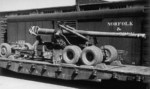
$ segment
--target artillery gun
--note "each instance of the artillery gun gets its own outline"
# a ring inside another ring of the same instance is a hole
[[[41,57],[44,59],[49,59],[54,63],[65,63],[70,64],[85,65],[89,65],[91,66],[99,64],[103,62],[106,63],[111,63],[117,60],[118,60],[118,52],[116,48],[110,45],[105,45],[101,47],[97,47],[96,44],[98,44],[97,39],[97,37],[115,37],[134,38],[146,38],[146,36],[145,34],[137,33],[130,33],[110,32],[106,32],[90,31],[78,30],[74,28],[67,25],[59,24],[58,25],[59,29],[51,29],[41,28],[37,26],[33,26],[29,29],[29,33],[36,36],[36,40],[32,46],[30,45],[26,46],[28,47],[28,49],[24,49],[23,46],[20,52],[21,53],[25,51],[23,50],[31,50],[35,59],[39,57]],[[3,57],[7,57],[11,55],[12,55],[12,49],[18,49],[15,47],[13,47],[8,44],[4,43],[5,44],[1,44],[0,49],[1,47],[1,56]],[[43,42],[41,36],[43,35],[52,35],[51,40],[51,42]],[[38,48],[40,44],[41,46],[41,47],[40,54]],[[5,52],[4,50],[5,48]]]

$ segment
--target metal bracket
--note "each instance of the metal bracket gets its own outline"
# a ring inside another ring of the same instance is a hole
[[[31,73],[35,70],[36,66],[35,68],[35,64],[32,64],[29,71]]]
[[[10,68],[12,62],[10,61],[8,61],[7,64],[6,68]]]
[[[18,69],[18,73],[23,67],[22,63],[19,63]]]
[[[41,73],[42,76],[47,70],[47,66],[45,64],[42,68]]]
[[[59,66],[57,72],[60,73],[62,72],[62,68],[63,67]]]
[[[95,79],[97,76],[97,71],[95,70],[93,70],[91,75],[89,79]]]

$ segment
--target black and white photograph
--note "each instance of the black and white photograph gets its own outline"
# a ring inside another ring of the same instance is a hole
[[[150,89],[150,0],[0,0],[0,89]]]

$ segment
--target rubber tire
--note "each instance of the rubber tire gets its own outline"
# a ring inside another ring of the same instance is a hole
[[[114,61],[118,58],[118,53],[116,48],[110,45],[104,45],[106,46],[102,46],[101,49],[102,49],[104,53],[102,54],[105,54],[104,50],[108,52],[109,52],[110,56],[107,57],[105,61],[105,62],[109,62],[110,63]]]
[[[28,50],[32,50],[33,48],[33,46],[29,43],[25,43],[24,46],[26,46]]]
[[[11,46],[7,43],[2,43],[0,46],[0,56],[6,58],[8,58],[12,53]],[[2,53],[2,48],[5,47],[6,49],[6,54],[4,56]]]
[[[63,51],[62,53],[62,57],[65,63],[72,64],[74,64],[78,62],[80,58],[82,51],[78,46],[72,45],[70,46],[66,46]],[[70,59],[67,54],[68,52],[72,52],[73,56],[74,57]]]
[[[102,62],[103,60],[103,54],[101,49],[95,46],[90,46],[85,48],[84,48],[81,55],[81,59],[84,65],[89,65],[90,66],[98,64]],[[92,60],[90,62],[87,57],[87,53],[91,53],[93,56]]]

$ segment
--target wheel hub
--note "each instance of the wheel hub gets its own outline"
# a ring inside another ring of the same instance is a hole
[[[6,55],[7,51],[5,47],[2,47],[1,52],[2,55]]]

